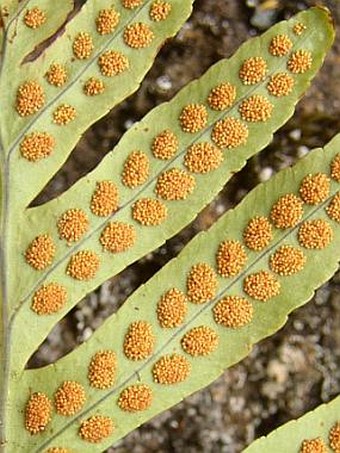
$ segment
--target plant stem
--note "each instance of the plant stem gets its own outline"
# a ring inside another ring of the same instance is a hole
[[[9,340],[7,335],[8,317],[8,305],[7,282],[7,256],[6,243],[5,239],[6,235],[8,209],[9,205],[8,201],[7,178],[5,172],[6,165],[4,155],[4,149],[2,145],[1,136],[0,138],[0,155],[1,171],[0,175],[1,179],[1,188],[0,199],[1,203],[0,224],[0,311],[0,362],[1,366],[0,371],[0,452],[5,452],[6,448],[6,418],[8,395],[9,365],[9,359],[8,352]]]

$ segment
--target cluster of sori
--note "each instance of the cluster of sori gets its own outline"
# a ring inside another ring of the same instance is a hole
[[[56,237],[71,245],[85,239],[87,234],[94,230],[99,231],[98,240],[104,251],[114,254],[127,252],[138,243],[138,228],[156,227],[169,220],[169,207],[175,202],[189,200],[197,185],[197,177],[218,169],[224,161],[224,151],[229,152],[247,143],[251,125],[260,127],[271,118],[274,107],[272,101],[289,95],[294,88],[295,78],[311,69],[313,61],[311,52],[300,48],[294,50],[294,39],[305,31],[306,25],[296,22],[289,34],[274,34],[268,38],[266,51],[271,63],[261,56],[253,56],[244,60],[235,70],[238,84],[225,80],[211,87],[202,102],[181,105],[178,109],[178,126],[176,130],[169,128],[150,133],[148,150],[135,149],[129,153],[122,167],[119,181],[104,180],[92,182],[93,190],[88,200],[88,207],[75,207],[60,213],[56,226],[56,232],[44,232],[30,241],[25,253],[26,262],[35,270],[42,271],[52,265],[57,253]],[[68,290],[56,281],[43,283],[33,294],[31,307],[39,316],[59,312],[66,304]],[[71,255],[65,269],[66,274],[72,279],[83,281],[94,279],[101,266],[100,254],[91,249],[82,249]],[[26,136],[21,146],[23,152],[45,153],[47,143],[52,144],[53,139],[40,131],[38,143],[33,136]],[[156,9],[163,19],[170,13],[170,6],[161,2],[154,2],[149,13],[155,20]],[[131,223],[111,220],[123,208],[131,208]],[[258,228],[269,229],[264,219],[254,219],[249,228],[249,238],[245,240],[251,243],[251,230]],[[103,16],[107,19],[109,13],[105,10],[98,15],[97,30],[104,30]],[[249,96],[237,95],[241,87],[249,87],[253,93]],[[168,168],[153,173],[153,167],[163,161]],[[142,197],[141,192],[151,187],[155,196]],[[103,218],[102,228],[92,224],[91,218]],[[281,253],[295,253],[295,258],[303,261],[303,257],[288,248],[284,248]],[[120,193],[122,189],[133,192],[127,201]],[[286,69],[279,72],[272,70],[270,64],[277,68],[277,62]],[[199,140],[203,133],[210,133],[210,141]],[[227,253],[228,246],[237,250],[238,244],[224,244]],[[137,2],[124,3],[125,7],[137,7]],[[255,90],[264,88],[268,95],[258,94]],[[281,255],[277,254],[272,266],[279,261]],[[267,275],[263,274],[256,277],[262,281]],[[253,286],[251,278],[246,286]],[[189,136],[191,145],[186,145]]]
[[[332,452],[338,453],[340,450],[340,420],[333,425],[329,431],[328,437],[328,446],[326,441],[319,437],[312,439],[304,440],[301,445],[299,453],[329,453],[329,446]]]
[[[333,225],[340,224],[340,193],[336,190],[340,180],[340,153],[331,160],[329,174],[320,172],[303,176],[296,193],[291,192],[282,195],[273,203],[266,216],[254,216],[245,223],[242,234],[243,242],[230,238],[220,243],[216,249],[214,266],[201,260],[187,269],[186,291],[173,287],[164,292],[159,299],[154,301],[155,313],[159,328],[168,330],[175,329],[174,342],[179,337],[179,347],[184,351],[159,356],[157,349],[157,337],[152,322],[142,319],[136,319],[127,327],[122,343],[122,351],[127,361],[150,364],[153,386],[142,382],[135,382],[119,391],[115,402],[122,411],[134,413],[147,410],[152,406],[154,393],[158,386],[179,384],[189,379],[194,362],[200,357],[208,356],[218,349],[220,344],[220,329],[241,329],[252,323],[258,304],[263,304],[279,295],[284,290],[287,277],[301,272],[309,263],[305,253],[316,253],[330,245],[333,239]],[[82,410],[87,401],[86,386],[99,391],[112,390],[116,382],[118,363],[116,350],[97,350],[89,359],[87,367],[87,384],[74,381],[64,381],[54,393],[54,406],[56,413],[62,416],[71,416]],[[32,435],[43,431],[51,420],[53,404],[48,396],[40,391],[31,395],[26,405],[25,416],[26,428]],[[91,442],[99,442],[109,436],[114,431],[114,421],[106,415],[96,414],[82,422],[79,433],[82,439]],[[197,311],[210,310],[215,327],[202,324],[187,330],[189,306]],[[247,266],[249,252],[263,259],[267,259],[268,266],[252,274]],[[316,218],[304,211],[304,206],[322,208],[330,220]],[[313,451],[314,444],[323,445],[322,439],[305,440],[300,450],[305,453]],[[330,430],[330,446],[339,444],[339,423]],[[231,278],[242,282],[243,294],[232,294]],[[286,242],[293,235],[298,245],[292,245]],[[36,298],[35,303],[45,307],[44,303]],[[50,294],[52,306],[56,299]]]
[[[333,238],[333,226],[324,219],[304,219],[304,207],[327,203],[326,212],[331,221],[340,223],[340,197],[338,193],[331,199],[331,184],[340,183],[340,153],[332,161],[329,173],[308,174],[302,179],[298,193],[284,193],[269,209],[268,216],[253,216],[243,227],[242,241],[229,237],[217,246],[214,265],[199,261],[187,270],[186,290],[170,287],[155,303],[156,318],[161,329],[177,329],[181,353],[166,354],[156,358],[157,340],[152,323],[143,319],[137,319],[128,326],[122,342],[123,359],[132,362],[146,361],[150,363],[152,384],[136,382],[120,390],[115,401],[121,411],[133,413],[147,410],[152,407],[154,390],[157,386],[179,384],[189,379],[194,361],[211,354],[219,348],[220,336],[218,329],[241,329],[252,323],[257,304],[271,300],[281,293],[285,278],[302,271],[307,262],[304,250],[315,251],[328,247]],[[154,159],[171,162],[182,157],[184,168],[171,167],[150,181],[150,158],[144,151],[134,150],[128,155],[122,169],[120,184],[131,190],[154,183],[155,198],[137,198],[131,206],[131,217],[136,223],[112,222],[111,217],[119,211],[120,201],[118,184],[109,180],[97,181],[88,202],[91,215],[105,218],[105,226],[100,233],[99,240],[103,248],[110,253],[122,253],[133,247],[137,239],[136,225],[155,226],[162,224],[168,217],[167,203],[187,199],[196,187],[195,174],[206,174],[220,166],[224,159],[223,150],[237,148],[247,142],[250,123],[263,123],[270,119],[274,107],[269,97],[256,93],[237,102],[237,115],[225,116],[225,111],[236,104],[237,87],[227,80],[211,88],[205,102],[185,105],[179,110],[178,123],[183,134],[196,134],[210,127],[211,142],[194,142],[182,152],[180,138],[170,129],[163,130],[151,139],[149,153]],[[69,417],[81,412],[86,406],[89,391],[111,391],[116,382],[118,364],[117,351],[102,348],[89,357],[85,383],[72,380],[63,381],[54,394],[54,404],[47,394],[37,391],[31,394],[25,408],[25,427],[32,434],[42,433],[51,421],[53,412],[60,416]],[[293,43],[287,34],[272,35],[267,49],[271,57],[285,58],[286,71],[268,75],[268,66],[264,57],[256,56],[246,59],[237,70],[240,84],[247,85],[265,84],[269,96],[282,97],[289,95],[293,89],[296,77],[311,69],[312,53],[303,49],[292,51]],[[69,209],[61,214],[55,226],[60,239],[70,245],[81,240],[91,228],[89,215],[81,207]],[[67,290],[55,281],[43,285],[33,294],[31,308],[38,315],[50,315],[63,309],[67,300]],[[51,235],[44,233],[34,239],[25,251],[26,262],[35,270],[42,271],[53,263],[57,248]],[[72,255],[66,268],[66,273],[72,280],[87,281],[93,279],[100,268],[100,256],[92,250],[84,249]],[[94,443],[102,441],[113,433],[115,423],[110,416],[96,413],[80,423],[79,435],[83,440]],[[216,327],[202,324],[185,331],[189,305],[200,310],[210,310]],[[252,274],[247,267],[249,252],[263,256],[268,255],[268,266]],[[81,34],[73,42],[75,56],[91,54],[92,44],[87,35]],[[284,243],[278,246],[273,239],[275,231],[297,233],[298,246]],[[106,10],[97,17],[98,33],[108,32],[107,21],[115,23],[112,14]],[[155,2],[152,9],[154,18],[163,18],[171,11],[163,2]],[[243,294],[230,294],[225,284],[232,277],[242,282]],[[307,28],[301,23],[295,23],[291,34],[300,35]],[[221,112],[224,116],[212,124],[209,120],[209,111]],[[140,1],[123,2],[125,7],[137,7]],[[22,149],[26,149],[33,137],[26,137]],[[58,447],[47,451],[68,451]],[[140,34],[143,27],[139,27],[134,39]],[[44,134],[44,142],[50,139]]]
[[[84,61],[84,65],[89,60],[97,62],[97,68],[93,67],[93,75],[84,81],[79,81],[82,85],[82,92],[87,96],[96,96],[105,92],[105,78],[117,77],[130,69],[130,62],[128,56],[118,50],[108,49],[102,51],[96,47],[92,31],[78,31],[72,38],[71,48],[72,54],[69,65],[71,65],[76,61]],[[171,3],[161,0],[154,0],[149,7],[149,15],[150,23],[136,22],[131,22],[127,25],[120,27],[120,20],[121,14],[114,8],[103,9],[98,11],[94,28],[99,36],[107,36],[110,44],[110,36],[116,39],[117,30],[124,29],[121,32],[124,45],[128,48],[137,50],[147,48],[154,42],[155,34],[151,24],[166,20],[173,9]],[[44,83],[61,90],[73,83],[69,76],[71,67],[54,61],[45,71],[43,82],[36,80],[27,80],[18,87],[15,106],[18,115],[24,118],[35,114],[43,108],[48,100],[45,92]],[[36,162],[51,155],[56,145],[56,140],[51,132],[44,131],[32,131],[24,137],[20,145],[21,155],[30,162]],[[57,106],[52,113],[51,125],[64,126],[75,120],[78,114],[76,108],[68,103],[64,103]],[[23,17],[24,24],[34,32],[41,27],[48,26],[48,16],[38,6],[26,11]],[[121,0],[121,7],[130,10],[144,6],[145,0]]]
[[[333,225],[340,224],[340,195],[335,189],[340,180],[340,153],[331,161],[329,175],[323,173],[307,174],[302,179],[297,193],[287,193],[279,197],[270,208],[267,216],[254,216],[244,225],[243,242],[233,239],[227,239],[220,243],[215,252],[215,267],[201,261],[188,268],[185,293],[176,287],[168,289],[155,303],[155,313],[161,329],[179,329],[181,353],[166,354],[151,362],[151,373],[155,388],[145,383],[137,382],[123,389],[117,397],[117,405],[122,411],[137,412],[149,409],[152,405],[154,392],[158,385],[175,385],[189,379],[193,362],[196,358],[211,355],[219,346],[219,334],[217,329],[207,325],[199,325],[181,333],[186,324],[189,303],[192,307],[211,309],[214,322],[219,328],[239,329],[251,324],[258,303],[264,303],[274,298],[283,291],[286,278],[302,271],[308,264],[305,251],[315,253],[327,247],[333,239]],[[131,322],[121,343],[126,360],[137,362],[151,359],[156,353],[157,339],[151,322],[142,319]],[[88,385],[97,391],[110,389],[114,386],[118,367],[116,351],[110,350],[98,350],[89,360],[87,375]],[[54,397],[55,412],[62,416],[71,416],[80,411],[86,403],[85,385],[75,381],[64,381],[56,391]],[[32,394],[26,406],[25,421],[27,430],[33,434],[43,431],[51,420],[52,403],[46,394],[37,392]],[[114,428],[114,420],[101,414],[96,414],[82,422],[79,432],[82,439],[91,442],[99,442],[111,434]],[[247,250],[264,257],[268,255],[268,268],[251,274],[247,268]],[[304,206],[324,208],[330,222],[320,218],[305,218]],[[274,230],[288,237],[295,234],[298,246],[289,244],[279,245],[274,240]],[[228,282],[230,278],[242,279],[244,294],[230,294]],[[323,445],[321,439],[304,440],[301,451],[305,453],[315,444]],[[339,428],[337,424],[330,432],[331,445],[336,445]]]

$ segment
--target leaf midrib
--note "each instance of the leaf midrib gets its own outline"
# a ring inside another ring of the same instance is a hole
[[[335,189],[326,200],[305,215],[296,226],[291,229],[281,236],[278,240],[273,242],[265,251],[260,253],[244,270],[227,285],[217,293],[213,299],[207,303],[179,328],[175,331],[171,337],[162,345],[138,368],[120,384],[110,390],[104,395],[71,420],[63,427],[47,440],[36,451],[37,453],[42,451],[77,421],[85,416],[103,402],[121,390],[140,373],[159,357],[162,352],[174,341],[177,341],[178,337],[195,321],[204,313],[208,310],[220,299],[235,285],[239,283],[260,261],[267,259],[274,250],[289,237],[296,233],[301,224],[317,214],[322,209],[326,206],[338,191]],[[267,303],[261,301],[258,303]],[[255,342],[250,344],[251,347]],[[289,311],[287,315],[291,312]]]
[[[7,272],[7,261],[8,245],[5,239],[8,226],[8,210],[9,206],[8,199],[8,185],[6,164],[5,151],[3,144],[2,131],[1,133],[2,122],[0,122],[0,144],[1,166],[1,213],[0,218],[1,224],[0,265],[1,305],[1,314],[0,319],[2,324],[0,327],[0,342],[1,348],[0,353],[0,357],[2,361],[2,366],[0,382],[1,386],[0,391],[1,398],[0,399],[0,443],[5,442],[6,437],[7,407],[8,390],[10,375],[10,350],[11,348],[10,335],[11,328],[8,321],[9,317],[8,289]],[[8,32],[12,24],[18,17],[29,2],[29,0],[27,0],[8,23],[4,32],[2,47],[2,57],[0,63],[0,77],[2,76],[5,59],[7,51],[7,42]]]

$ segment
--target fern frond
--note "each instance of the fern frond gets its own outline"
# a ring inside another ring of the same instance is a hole
[[[52,398],[64,381],[76,381],[85,389],[87,400],[77,413],[68,418],[56,415],[37,445],[34,440],[31,446],[74,445],[86,451],[98,451],[79,438],[77,424],[99,413],[113,420],[116,429],[100,445],[99,451],[160,412],[176,404],[187,396],[212,382],[227,368],[238,362],[248,354],[254,344],[277,331],[285,324],[290,313],[311,299],[316,288],[330,278],[338,268],[340,244],[340,156],[339,152],[340,134],[324,148],[312,151],[293,167],[282,171],[268,182],[257,187],[234,209],[226,213],[206,232],[200,233],[184,248],[182,252],[128,299],[122,308],[99,328],[90,339],[66,357],[43,369],[26,371],[22,380],[19,406],[24,408],[31,390],[42,392]],[[109,386],[101,385],[105,371],[93,368],[91,364],[101,351],[110,351],[115,357],[112,378]]]
[[[197,214],[221,189],[227,180],[245,164],[246,160],[270,142],[273,132],[292,115],[295,104],[306,89],[322,62],[333,35],[327,12],[318,8],[300,14],[290,21],[278,24],[262,36],[249,41],[230,59],[219,62],[202,77],[185,88],[170,102],[156,108],[143,120],[128,131],[117,146],[92,173],[81,180],[63,195],[45,205],[27,210],[21,226],[15,256],[21,256],[20,279],[15,279],[12,290],[15,295],[15,324],[26,318],[38,319],[31,309],[34,296],[43,285],[55,282],[63,286],[68,294],[68,300],[61,310],[37,322],[34,343],[20,349],[17,356],[26,360],[48,333],[51,327],[86,294],[139,258],[162,244],[192,220]],[[39,273],[25,262],[23,254],[38,235],[48,234],[56,247],[55,259]],[[185,132],[180,120],[183,110],[188,106],[199,106],[199,111],[207,113],[207,119],[196,133]],[[286,70],[293,55],[301,51],[312,55],[311,67],[300,74]],[[84,252],[96,270],[89,278],[71,272],[72,261],[78,258]],[[283,73],[292,84],[290,93],[279,97],[272,95],[270,85],[275,75]],[[114,202],[105,213],[93,204],[93,199],[103,183]],[[250,78],[253,73],[253,64],[267,66],[258,83],[249,85],[240,79],[241,70]],[[283,56],[273,55],[272,42],[278,36],[291,41]],[[157,158],[160,147],[155,146],[155,140],[167,131],[159,143],[167,142],[168,150],[173,146],[173,153],[168,160]],[[71,221],[66,222],[75,237],[59,226],[71,208],[80,225],[77,232]],[[216,101],[224,99],[219,91],[212,91],[224,83],[227,106],[221,110],[216,110]],[[304,22],[307,28],[301,37],[296,37],[291,29],[298,20]],[[265,116],[258,121],[246,121],[247,114],[253,113]],[[259,106],[247,110],[247,103],[253,99],[260,102]]]
[[[292,420],[274,431],[267,436],[259,438],[243,451],[245,453],[260,453],[270,451],[275,451],[278,453],[285,453],[288,451],[304,452],[313,451],[330,451],[337,452],[340,448],[340,396],[327,403],[320,406],[296,420]]]
[[[140,257],[153,250],[191,221],[244,163],[270,141],[274,132],[293,114],[294,107],[321,66],[335,35],[327,9],[315,7],[273,27],[267,33],[244,44],[232,59],[220,61],[203,76],[182,90],[172,101],[157,108],[128,131],[117,146],[96,169],[55,200],[34,208],[27,207],[63,164],[84,130],[137,88],[163,40],[173,35],[189,14],[193,0],[180,1],[122,0],[110,6],[103,0],[88,0],[79,10],[68,0],[59,7],[47,0],[17,2],[10,0],[0,3],[8,6],[2,42],[0,74],[1,107],[0,132],[2,204],[1,213],[1,268],[0,355],[3,368],[0,374],[1,402],[0,427],[2,444],[7,452],[55,452],[54,448],[74,448],[84,452],[100,451],[143,422],[215,379],[223,370],[246,355],[253,344],[283,326],[288,314],[311,297],[313,290],[335,271],[337,261],[339,209],[337,192],[340,175],[336,153],[339,136],[322,150],[317,150],[291,170],[287,170],[255,190],[234,210],[224,216],[210,231],[195,238],[182,253],[129,299],[83,346],[51,366],[35,371],[24,370],[29,358],[57,322],[87,293]],[[315,268],[314,262],[328,263]]]

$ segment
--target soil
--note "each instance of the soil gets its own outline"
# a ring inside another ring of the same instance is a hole
[[[284,328],[274,336],[259,343],[247,358],[227,371],[213,384],[157,417],[129,435],[107,452],[160,453],[235,453],[239,452],[255,438],[268,433],[281,424],[331,399],[340,392],[340,273],[317,291],[312,301],[292,314]],[[180,251],[187,242],[199,231],[207,228],[225,211],[239,202],[249,190],[281,169],[290,165],[314,147],[323,145],[340,130],[340,26],[337,24],[338,37],[320,73],[298,106],[295,116],[276,135],[270,146],[248,162],[244,170],[232,179],[212,204],[205,209],[193,223],[159,249],[142,259],[86,297],[67,317],[60,322],[31,360],[30,367],[42,366],[62,356],[87,339],[106,317],[117,310],[130,294]],[[34,203],[41,203],[61,192],[97,165],[104,155],[111,150],[128,127],[141,118],[153,107],[172,98],[177,91],[188,82],[204,73],[209,66],[224,57],[230,56],[244,40],[257,34],[274,23],[312,5],[313,1],[196,0],[192,16],[174,39],[164,45],[138,92],[96,124],[86,133],[66,164]],[[340,24],[340,6],[337,0],[323,2],[332,12],[336,23]]]

